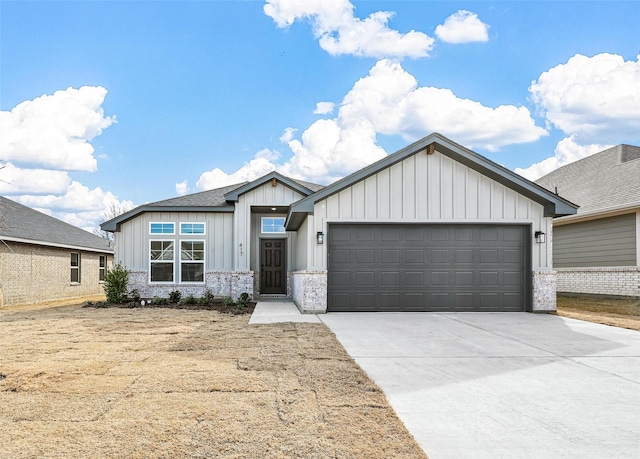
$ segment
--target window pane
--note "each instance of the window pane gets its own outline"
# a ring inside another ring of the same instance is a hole
[[[182,263],[181,268],[181,282],[204,282],[204,263]]]
[[[151,241],[151,260],[174,260],[174,245],[173,241]]]
[[[204,260],[204,241],[181,241],[181,260]]]
[[[71,268],[71,282],[75,283],[79,283],[80,279],[79,278],[79,269],[77,268]]]
[[[106,264],[106,257],[104,256],[100,256],[99,259],[99,264],[100,268],[105,268]]]
[[[174,234],[174,223],[151,223],[150,226],[150,233],[153,234]]]
[[[151,282],[173,282],[173,263],[159,262],[151,263]]]
[[[79,265],[79,254],[77,253],[71,253],[71,266],[78,267]]]
[[[205,223],[181,223],[181,234],[204,234],[205,227]]]
[[[262,217],[262,233],[285,233],[284,222],[285,224],[285,217]]]

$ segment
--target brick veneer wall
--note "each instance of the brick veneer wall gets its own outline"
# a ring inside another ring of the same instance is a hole
[[[0,245],[0,307],[14,305],[30,304],[71,299],[80,299],[104,294],[103,285],[99,280],[99,255],[107,255],[107,266],[111,266],[113,259],[113,255],[67,249],[4,241]],[[70,252],[79,252],[81,260],[81,282],[76,284],[70,282]]]
[[[533,303],[532,308],[533,312],[545,312],[556,311],[556,307],[557,271],[533,271]]]
[[[292,273],[292,289],[293,299],[299,310],[304,313],[325,313],[327,309],[327,271],[298,271]]]
[[[557,268],[557,291],[563,293],[577,293],[611,295],[620,296],[640,297],[640,267],[602,267],[600,268]]]
[[[207,289],[211,291],[215,297],[230,297],[237,300],[242,293],[248,293],[251,299],[254,295],[254,271],[229,271],[209,272],[205,273],[205,283],[197,285],[191,284],[150,284],[148,281],[149,272],[145,271],[130,271],[128,290],[137,289],[141,297],[149,299],[156,297],[168,298],[170,292],[177,290],[181,292],[183,298],[189,295],[197,297],[202,297]]]

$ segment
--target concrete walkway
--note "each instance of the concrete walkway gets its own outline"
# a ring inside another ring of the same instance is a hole
[[[248,324],[282,323],[280,322],[303,322],[320,323],[318,316],[314,314],[301,314],[293,302],[289,301],[258,301]]]
[[[335,334],[347,351],[385,393],[395,411],[431,459],[448,458],[570,458],[598,457],[640,458],[640,332],[633,331],[554,316],[522,313],[330,313],[313,317],[325,323]],[[292,303],[268,309],[256,308],[260,322],[270,321],[309,320],[309,316],[299,314]]]

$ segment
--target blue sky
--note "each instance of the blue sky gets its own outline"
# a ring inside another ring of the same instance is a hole
[[[563,165],[618,143],[640,144],[640,2],[634,1],[472,1],[358,1],[336,0],[284,1],[0,1],[0,167],[0,194],[84,228],[95,228],[110,205],[127,207],[256,178],[272,170],[317,183],[328,183],[436,131],[532,179]]]

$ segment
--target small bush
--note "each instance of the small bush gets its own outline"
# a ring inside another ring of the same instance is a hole
[[[211,290],[210,289],[206,289],[201,299],[201,302],[208,305],[211,304],[215,302],[215,296]]]
[[[128,297],[130,300],[136,303],[140,302],[141,298],[139,291],[140,290],[134,289],[129,292]]]
[[[227,296],[222,299],[223,304],[227,306],[230,306],[235,304],[233,298]]]
[[[198,303],[198,300],[193,294],[189,294],[183,301],[183,303],[192,305]]]
[[[182,296],[180,291],[175,290],[169,293],[169,302],[173,304],[176,304],[180,302],[181,296]]]
[[[129,271],[118,262],[112,269],[107,269],[104,278],[104,282],[103,289],[104,289],[107,301],[111,303],[124,303],[127,299],[127,288],[129,280]]]
[[[249,293],[243,292],[238,299],[236,303],[236,307],[240,309],[243,309],[247,307],[250,301]]]
[[[169,299],[157,296],[156,296],[151,300],[151,304],[158,305],[164,305],[168,304],[168,300]]]

